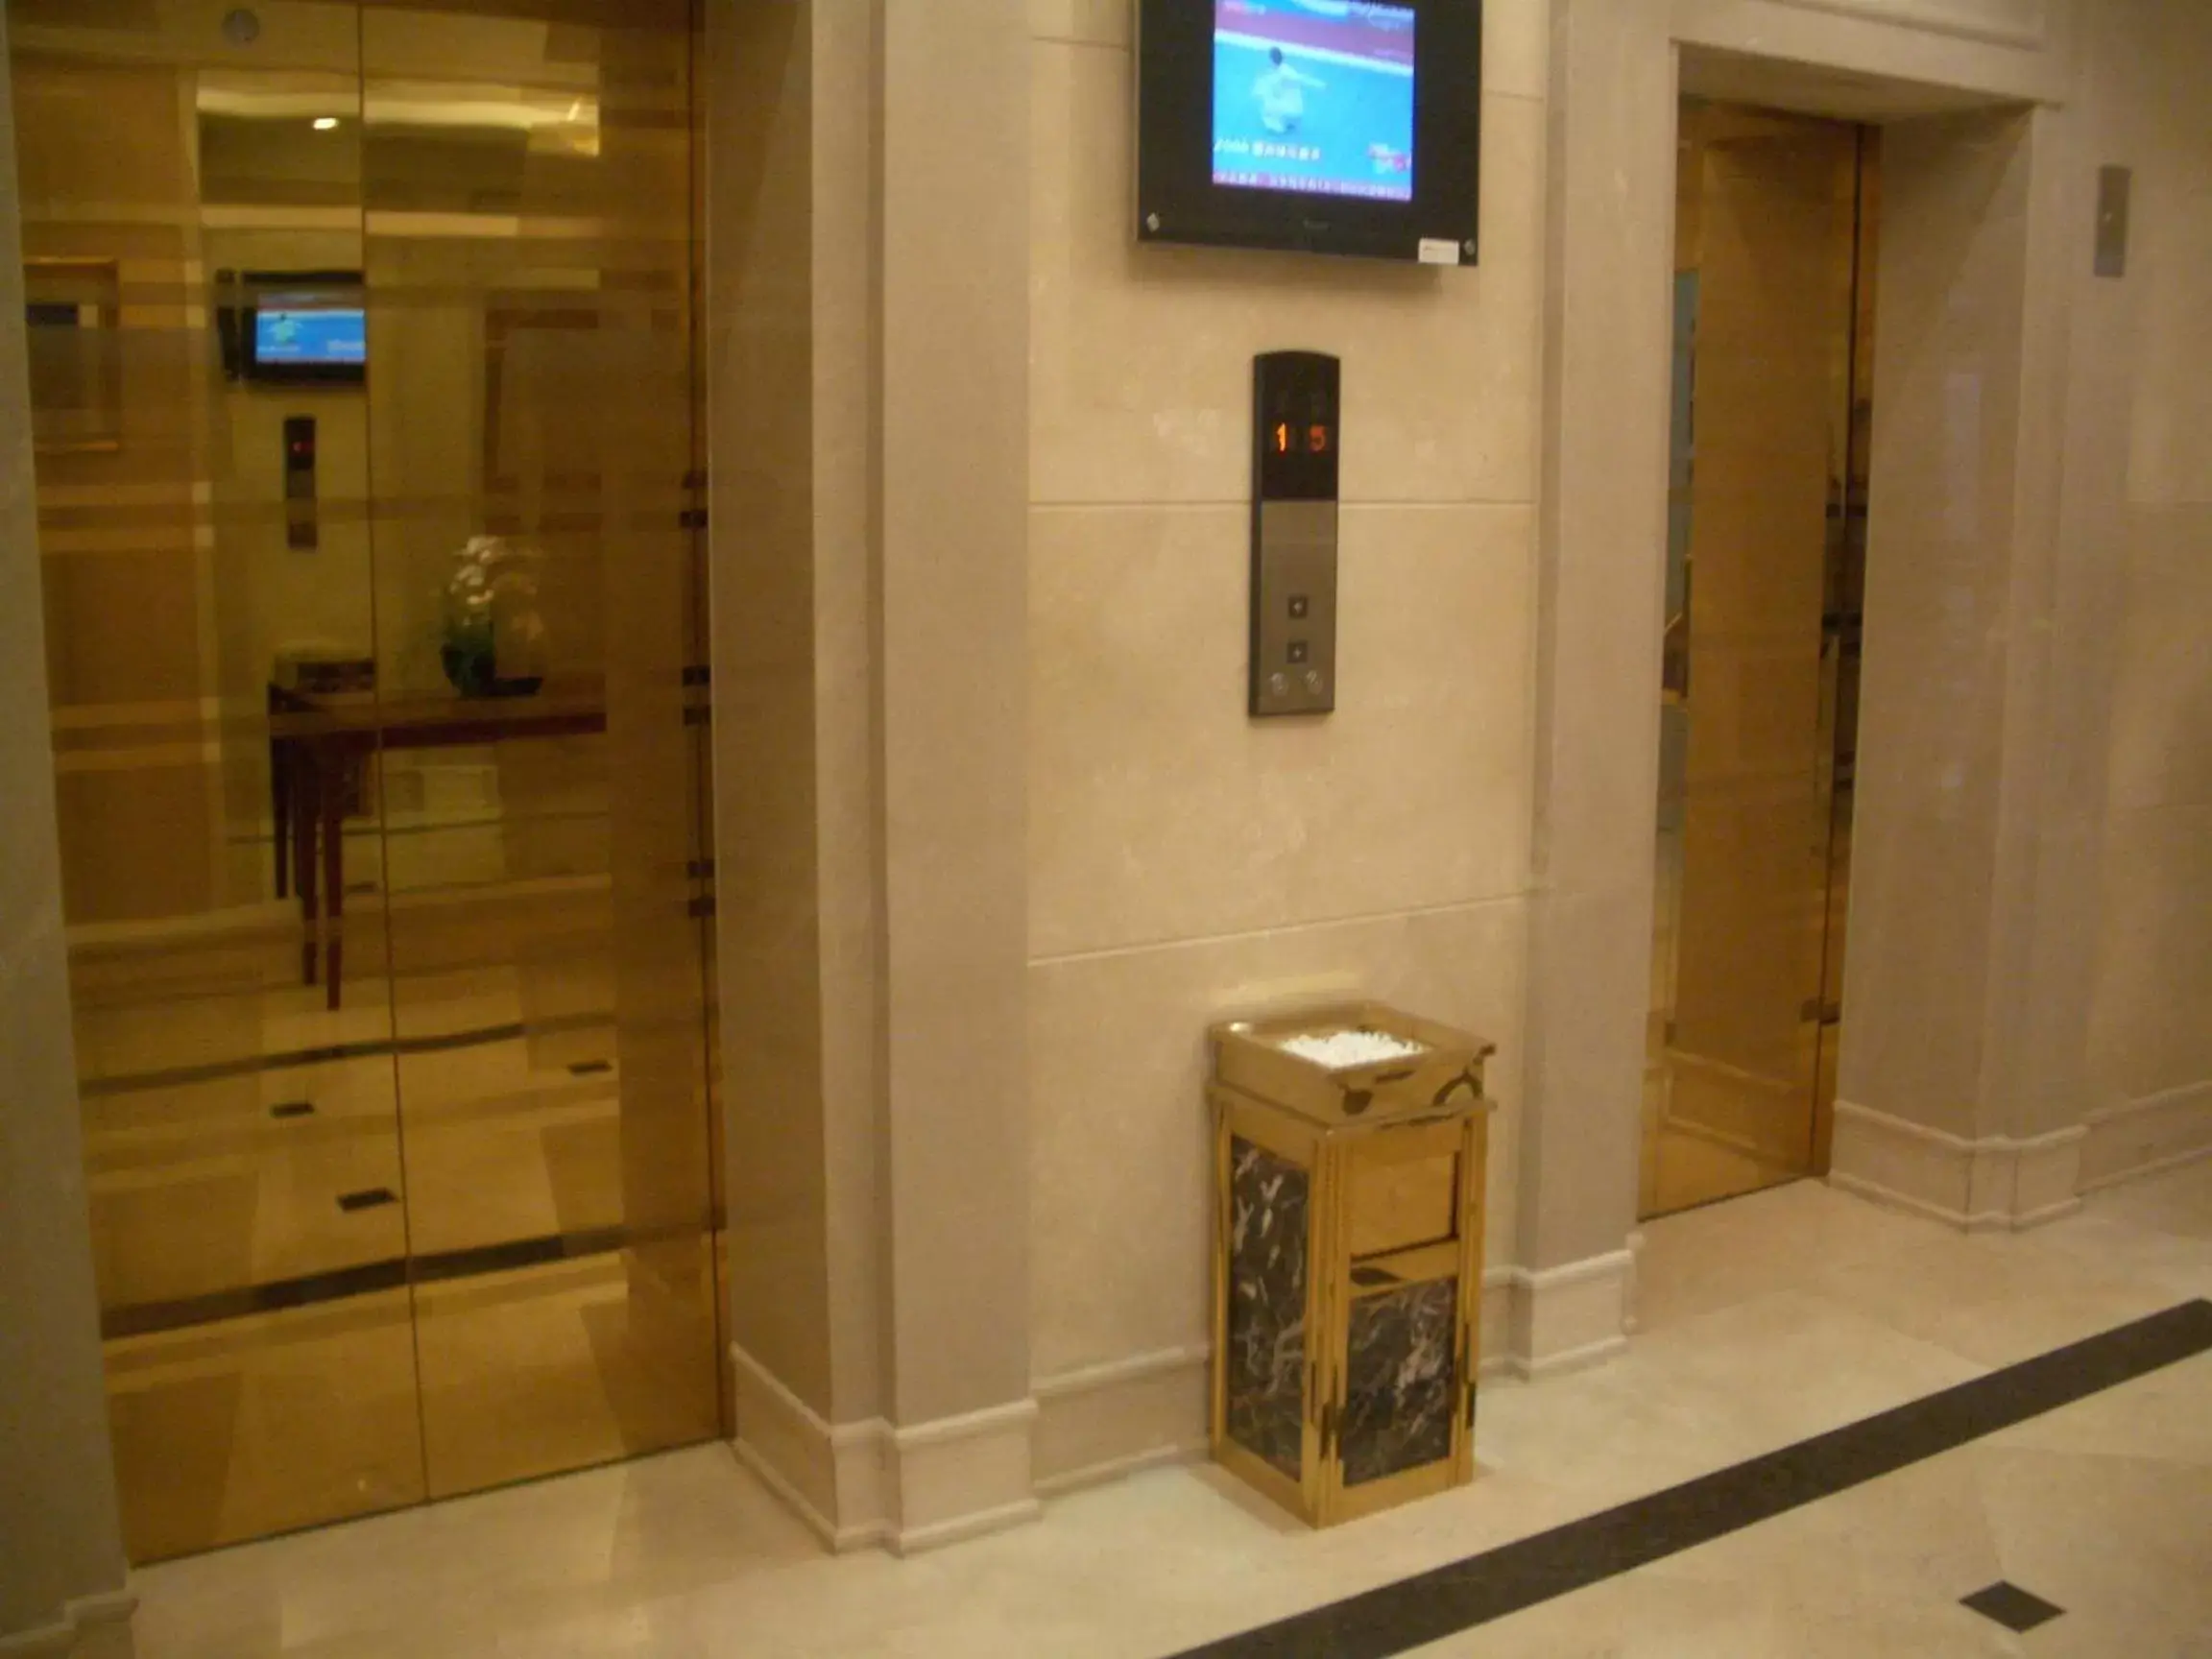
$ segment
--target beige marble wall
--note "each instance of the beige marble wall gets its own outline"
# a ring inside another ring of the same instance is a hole
[[[2080,282],[2072,423],[2089,448],[2069,476],[2069,527],[2104,553],[2114,617],[2109,762],[2102,803],[2104,907],[2092,951],[2096,979],[2089,1059],[2094,1108],[2084,1176],[2101,1180],[2212,1145],[2212,385],[2201,372],[2212,330],[2212,126],[2204,119],[2203,92],[2212,82],[2212,11],[2148,0],[2121,0],[2085,45],[2086,114],[2098,132],[2096,158],[2135,169],[2130,261],[2125,278]]]
[[[0,823],[0,1640],[60,1626],[63,1648],[72,1604],[121,1592],[125,1575],[103,1384],[67,993],[31,447],[15,167],[4,19],[0,19],[0,801],[6,804]]]
[[[1231,1011],[1355,993],[1395,998],[1499,1040],[1490,1237],[1493,1262],[1510,1260],[1532,774],[1534,548],[1541,329],[1547,0],[1493,0],[1486,10],[1481,265],[1459,273],[1232,252],[1135,247],[1129,223],[1134,150],[1130,6],[1041,0],[1031,6],[1027,803],[1033,1376],[1045,1380],[1203,1344],[1208,1277],[1204,1025]],[[1326,721],[1254,721],[1244,713],[1251,356],[1284,347],[1335,351],[1344,363],[1339,706]]]

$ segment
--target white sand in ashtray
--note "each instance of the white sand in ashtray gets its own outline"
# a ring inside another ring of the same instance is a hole
[[[1348,1030],[1323,1035],[1304,1034],[1286,1038],[1280,1045],[1284,1051],[1332,1070],[1336,1070],[1414,1056],[1425,1052],[1427,1046],[1376,1031]]]

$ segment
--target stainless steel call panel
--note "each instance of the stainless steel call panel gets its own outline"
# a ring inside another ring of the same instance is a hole
[[[1284,350],[1255,357],[1255,456],[1251,554],[1249,712],[1255,716],[1327,713],[1335,702],[1339,361],[1329,354]]]

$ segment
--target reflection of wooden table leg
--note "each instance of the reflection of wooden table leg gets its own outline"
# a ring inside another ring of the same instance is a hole
[[[325,984],[327,1008],[334,1011],[340,1006],[342,971],[344,876],[343,830],[349,757],[335,752],[328,758],[332,763],[321,768],[319,799],[320,833],[323,839],[324,879],[327,892],[325,906]]]
[[[302,923],[302,984],[316,984],[320,940],[316,836],[321,815],[318,805],[320,768],[311,746],[303,743],[295,747],[286,767],[290,795],[293,873],[299,895]]]
[[[289,896],[288,860],[291,834],[290,814],[291,807],[288,744],[285,739],[272,738],[269,748],[276,900],[282,901]]]

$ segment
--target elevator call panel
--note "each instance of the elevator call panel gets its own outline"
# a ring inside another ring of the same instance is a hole
[[[319,543],[316,477],[316,420],[312,417],[286,417],[283,422],[283,489],[286,512],[286,546],[292,550],[315,550]]]
[[[1277,351],[1255,357],[1255,459],[1251,541],[1249,711],[1254,717],[1331,712],[1335,701],[1339,402],[1339,361],[1333,355],[1306,351]]]

